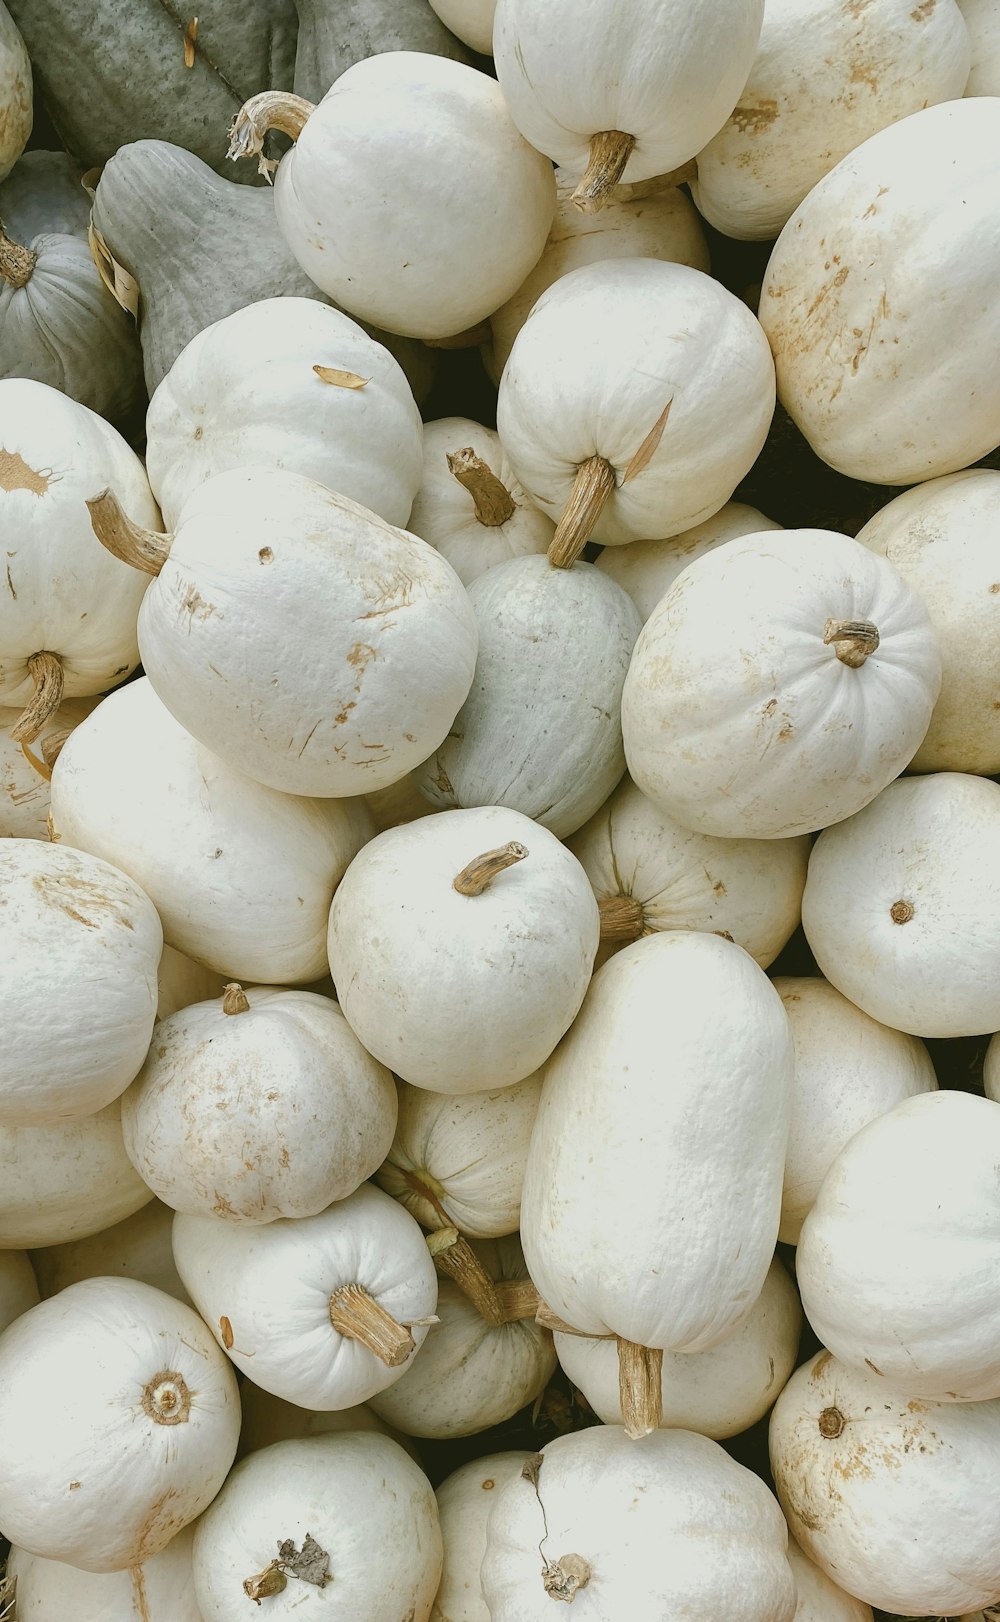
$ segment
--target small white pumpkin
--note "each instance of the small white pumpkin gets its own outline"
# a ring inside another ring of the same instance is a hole
[[[488,76],[451,59],[412,51],[390,51],[356,62],[337,78],[317,107],[291,96],[266,91],[246,104],[233,124],[230,157],[260,153],[267,128],[279,128],[297,143],[281,160],[275,182],[275,209],[279,225],[298,262],[319,288],[345,310],[395,333],[427,339],[456,335],[485,319],[514,292],[542,251],[554,212],[555,185],[551,167],[518,133],[498,84]]]
[[[596,561],[596,567],[618,583],[632,597],[645,623],[678,574],[697,558],[730,540],[749,534],[759,534],[783,527],[751,507],[735,501],[727,503],[711,518],[678,535],[658,540],[635,540],[624,546],[606,547]]]
[[[24,1250],[0,1250],[0,1333],[25,1312],[38,1303],[41,1297],[35,1273],[28,1255]]]
[[[95,706],[96,699],[66,699],[54,712],[33,745],[19,744],[9,734],[20,718],[20,709],[0,706],[0,838],[47,839],[50,796],[51,766],[46,758],[53,760],[69,731],[83,720]]]
[[[307,991],[244,988],[232,982],[221,999],[194,1004],[159,1022],[147,1060],[122,1100],[122,1121],[127,1153],[152,1191],[173,1209],[251,1225],[314,1215],[350,1194],[379,1167],[391,1143],[396,1121],[396,1095],[391,1074],[366,1053],[334,1001]]]
[[[892,566],[846,536],[825,530],[801,529],[741,537],[697,559],[677,577],[640,633],[622,695],[622,726],[628,770],[640,789],[667,814],[691,829],[728,838],[786,838],[836,824],[865,806],[907,765],[926,730],[941,683],[941,659],[925,606]]]
[[[795,1614],[795,1622],[874,1622],[871,1607],[844,1592],[821,1569],[805,1556],[793,1538],[789,1537],[787,1555],[796,1582],[798,1605]]]
[[[153,904],[139,886],[118,869],[90,855],[29,839],[0,841],[0,1003],[5,1013],[4,1072],[0,1092],[0,1121],[9,1126],[48,1125],[74,1117],[92,1115],[118,1097],[133,1079],[145,1058],[156,1014],[158,965],[163,932]]]
[[[173,1210],[154,1199],[129,1217],[87,1237],[34,1250],[31,1257],[42,1298],[49,1298],[82,1279],[101,1277],[126,1277],[150,1285],[187,1304],[192,1304],[174,1265],[172,1246]]]
[[[440,1585],[430,1615],[430,1622],[491,1622],[490,1612],[482,1593],[480,1569],[487,1542],[487,1524],[497,1490],[520,1475],[520,1471],[531,1455],[523,1450],[486,1455],[462,1465],[451,1473],[438,1487],[436,1493],[443,1544],[443,1567]]]
[[[276,468],[302,474],[361,504],[393,524],[405,524],[422,472],[421,420],[404,373],[392,355],[344,313],[312,298],[281,297],[255,302],[207,326],[187,343],[153,393],[146,419],[148,473],[168,528],[175,528],[185,499],[203,482],[235,467]]]
[[[991,1032],[1000,1027],[1000,784],[969,774],[939,772],[928,776],[898,779],[854,817],[822,833],[811,851],[802,907],[804,933],[822,974],[865,1013],[889,1026],[924,1037],[953,1037]]]
[[[771,1470],[790,1531],[808,1557],[850,1595],[893,1614],[947,1616],[995,1602],[1000,1592],[1000,1504],[994,1486],[1000,1461],[1000,1402],[935,1404],[894,1395],[876,1373],[853,1371],[824,1349],[797,1370],[774,1406],[769,1433]]]
[[[931,1056],[920,1039],[889,1028],[870,1018],[821,977],[775,977],[772,981],[784,1004],[796,1052],[790,1136],[786,1156],[779,1240],[796,1246],[803,1223],[813,1205],[824,1178],[844,1146],[864,1126],[905,1099],[936,1089],[937,1080]]]
[[[234,1373],[194,1310],[152,1287],[130,1279],[96,1278],[76,1283],[19,1318],[0,1338],[0,1417],[4,1438],[4,1468],[0,1486],[0,1522],[13,1542],[36,1554],[95,1572],[123,1571],[159,1553],[177,1532],[199,1516],[218,1492],[234,1459],[240,1424],[238,1388]]]
[[[355,1430],[371,1431],[393,1438],[419,1463],[419,1456],[414,1442],[386,1425],[368,1405],[361,1404],[342,1410],[317,1411],[300,1407],[261,1389],[248,1379],[243,1379],[240,1387],[242,1422],[237,1460],[277,1442]]]
[[[580,864],[551,833],[515,811],[486,806],[444,813],[390,829],[370,841],[348,869],[331,906],[328,937],[330,968],[344,1015],[369,1052],[412,1085],[456,1093],[487,1091],[517,1083],[537,1070],[575,1019],[590,979],[599,931],[597,904]]]
[[[195,1532],[194,1561],[195,1590],[203,1622],[245,1622],[249,1599],[265,1605],[271,1617],[292,1617],[298,1610],[358,1622],[427,1622],[441,1570],[442,1547],[436,1502],[429,1480],[392,1439],[363,1431],[280,1442],[246,1458],[237,1466]]]
[[[530,504],[508,464],[497,433],[467,418],[449,417],[429,422],[424,429],[424,475],[411,510],[408,528],[442,553],[467,587],[485,571],[514,557],[546,552],[554,531],[553,521]]]
[[[367,1183],[317,1216],[246,1227],[208,1217],[177,1214],[172,1241],[177,1269],[200,1313],[235,1365],[267,1391],[305,1408],[342,1409],[361,1403],[399,1378],[424,1341],[437,1299],[437,1276],[420,1227],[391,1197]]]
[[[964,92],[968,96],[995,96],[1000,94],[1000,17],[992,0],[958,0],[970,36],[972,61],[971,71]]]
[[[5,178],[20,157],[31,134],[33,114],[32,71],[26,47],[5,5],[0,2],[0,179]]]
[[[45,1126],[0,1127],[0,1161],[5,1169],[0,1185],[0,1249],[39,1247],[70,1242],[107,1229],[148,1204],[153,1194],[129,1162],[122,1138],[120,1101],[116,1100],[98,1113]]]
[[[58,1560],[46,1560],[19,1547],[11,1548],[6,1575],[13,1583],[17,1622],[45,1622],[72,1616],[74,1622],[203,1622],[194,1594],[192,1559],[194,1525],[179,1531],[159,1553],[125,1570],[96,1574]]]
[[[454,1226],[468,1237],[485,1238],[515,1233],[519,1227],[521,1191],[530,1136],[540,1098],[542,1074],[539,1070],[512,1086],[467,1094],[442,1093],[398,1082],[399,1111],[395,1138],[375,1181],[396,1199],[427,1229]]]

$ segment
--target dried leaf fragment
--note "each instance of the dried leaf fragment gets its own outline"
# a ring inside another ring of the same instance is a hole
[[[184,32],[184,67],[191,70],[194,66],[196,58],[195,49],[195,43],[198,31],[198,17],[192,17],[189,21]]]
[[[231,1322],[226,1316],[221,1316],[219,1322],[220,1333],[225,1349],[228,1350],[232,1348],[234,1341],[234,1335]]]
[[[315,364],[312,369],[323,382],[339,387],[355,390],[365,387],[370,380],[352,372],[336,368]]]
[[[622,485],[627,484],[647,467],[658,447],[667,422],[673,401],[672,396],[660,416],[640,445],[629,462],[622,479]]]
[[[286,1539],[279,1546],[278,1555],[282,1569],[298,1579],[323,1589],[331,1579],[328,1567],[329,1557],[310,1533],[306,1534],[301,1551],[297,1550],[292,1539]]]

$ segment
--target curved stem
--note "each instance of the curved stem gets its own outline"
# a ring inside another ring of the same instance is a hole
[[[277,129],[296,141],[308,119],[315,110],[315,104],[288,92],[267,90],[249,99],[238,112],[230,129],[227,156],[235,161],[244,156],[259,156],[259,170],[270,180],[270,171],[278,165],[263,156],[263,147],[268,131]]]
[[[527,848],[518,842],[512,841],[506,845],[481,854],[466,865],[453,880],[453,889],[465,896],[477,896],[483,893],[499,873],[526,858],[529,853]]]
[[[73,729],[72,727],[58,729],[46,735],[40,746],[42,758],[50,776],[55,764]]]
[[[536,1320],[539,1304],[538,1291],[530,1279],[498,1280],[495,1285],[496,1294],[504,1314],[503,1323],[509,1323],[532,1320]]]
[[[598,1335],[577,1328],[561,1318],[544,1301],[539,1298],[535,1315],[535,1321],[538,1325],[555,1333],[561,1333],[592,1340],[618,1338],[612,1333]]]
[[[28,657],[27,666],[34,684],[33,696],[10,733],[12,740],[19,743],[32,742],[59,706],[62,699],[64,683],[64,673],[60,657],[53,652],[39,651]]]
[[[110,489],[105,489],[96,496],[86,501],[94,531],[100,543],[120,561],[154,576],[159,574],[169,555],[174,536],[146,530],[127,517],[118,499]]]
[[[595,212],[601,208],[621,179],[636,143],[635,136],[616,130],[595,133],[590,139],[588,162],[582,179],[572,194],[571,201],[584,212]]]
[[[614,469],[604,457],[593,456],[579,466],[571,494],[557,526],[548,550],[549,561],[554,567],[569,568],[581,555],[616,484]]]
[[[624,1426],[629,1436],[637,1440],[659,1428],[662,1418],[662,1350],[645,1347],[618,1337],[619,1393]]]
[[[497,1293],[496,1285],[489,1276],[469,1242],[453,1226],[436,1231],[429,1235],[426,1242],[437,1271],[453,1280],[487,1324],[495,1328],[502,1326],[506,1321],[504,1310]]]
[[[516,511],[516,505],[507,488],[486,462],[479,457],[470,446],[447,454],[447,463],[450,473],[472,496],[477,520],[486,527],[497,527],[508,521]]]
[[[645,917],[642,904],[631,896],[620,894],[606,897],[599,902],[600,936],[601,941],[633,942],[641,938],[645,931]]]
[[[44,745],[41,759],[33,753],[29,743],[22,741],[20,745],[22,754],[30,766],[46,781],[51,781],[52,770],[44,757]],[[3,1622],[2,1612],[0,1614],[0,1622]]]
[[[225,986],[223,996],[223,1013],[228,1016],[235,1016],[249,1011],[251,1006],[242,986],[238,983],[232,982]]]
[[[10,287],[15,290],[24,287],[31,278],[37,259],[37,254],[7,236],[0,222],[0,278]]]
[[[400,1324],[359,1284],[353,1283],[341,1287],[332,1293],[329,1302],[329,1314],[332,1326],[342,1335],[359,1341],[386,1365],[395,1368],[405,1363],[415,1348],[415,1342],[410,1329]]]
[[[823,639],[825,645],[833,645],[837,658],[852,668],[859,668],[878,647],[880,639],[878,629],[871,621],[831,619],[826,622]]]

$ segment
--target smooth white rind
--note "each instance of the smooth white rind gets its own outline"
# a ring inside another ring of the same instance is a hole
[[[72,1617],[74,1622],[203,1622],[194,1594],[192,1559],[194,1525],[180,1530],[158,1554],[127,1570],[105,1573],[92,1573],[60,1561],[43,1559],[17,1547],[11,1549],[6,1575],[16,1582],[17,1617],[29,1622],[45,1622],[46,1618]]]

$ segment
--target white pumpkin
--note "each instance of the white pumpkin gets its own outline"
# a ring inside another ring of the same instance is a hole
[[[235,1456],[241,1418],[236,1376],[194,1310],[158,1290],[130,1279],[96,1278],[74,1284],[17,1320],[0,1338],[0,1409],[4,1438],[4,1469],[0,1485],[0,1521],[11,1541],[33,1553],[96,1572],[123,1571],[162,1551],[177,1532],[194,1520],[218,1493]]]
[[[817,1566],[805,1556],[793,1538],[789,1536],[787,1555],[796,1582],[798,1605],[795,1614],[795,1622],[874,1622],[871,1607],[847,1594],[840,1588]]]
[[[635,540],[624,546],[606,547],[596,561],[596,567],[618,583],[633,599],[645,623],[662,597],[681,571],[699,557],[730,540],[749,534],[759,534],[783,527],[751,507],[735,501],[727,503],[711,518],[678,535],[658,540]]]
[[[771,1470],[791,1532],[807,1556],[850,1595],[892,1613],[948,1616],[995,1601],[1000,1595],[1000,1507],[994,1486],[1000,1461],[1000,1402],[934,1404],[896,1397],[876,1374],[851,1370],[823,1349],[796,1372],[774,1406],[769,1435]]]
[[[419,1463],[419,1456],[413,1440],[401,1435],[382,1421],[368,1405],[360,1404],[344,1410],[320,1411],[305,1409],[266,1392],[246,1378],[240,1386],[242,1421],[237,1460],[276,1442],[354,1430],[370,1431],[392,1437]]]
[[[531,1455],[523,1450],[486,1455],[462,1465],[441,1482],[436,1492],[443,1546],[443,1566],[441,1580],[430,1615],[430,1622],[492,1622],[482,1592],[480,1569],[487,1542],[487,1524],[497,1490],[520,1475],[522,1467]]]
[[[997,1166],[1000,1161],[1000,1104],[970,1093],[945,1089],[912,1097],[870,1122],[845,1145],[829,1170],[803,1226],[796,1257],[796,1271],[804,1309],[821,1342],[855,1371],[871,1370],[890,1390],[923,1400],[977,1402],[1000,1398],[1000,1310],[993,1281],[1000,1263],[1000,1194],[997,1189]]]
[[[381,832],[388,828],[430,814],[431,808],[419,790],[417,777],[420,767],[413,772],[382,789],[364,797],[364,802],[374,821],[376,831]]]
[[[859,1008],[884,1024],[924,1037],[951,1037],[991,1032],[1000,1027],[1000,784],[969,774],[941,772],[892,782],[868,807],[836,828],[825,829],[812,849],[802,907],[804,932],[821,973]]]
[[[156,911],[144,891],[121,871],[92,856],[32,839],[0,841],[0,1003],[5,1015],[4,1072],[0,1090],[0,1121],[9,1126],[47,1125],[97,1112],[125,1091],[145,1058],[156,1014],[158,965],[163,935]]]
[[[158,973],[157,1019],[163,1019],[180,1009],[222,994],[229,978],[204,967],[171,946],[165,945],[161,956]]]
[[[395,333],[426,339],[455,335],[483,320],[514,292],[542,251],[554,212],[555,185],[550,164],[519,135],[500,89],[492,78],[451,59],[410,51],[388,51],[354,63],[337,78],[318,106],[270,91],[248,101],[234,123],[229,151],[232,158],[260,152],[267,129],[275,126],[297,143],[281,162],[274,182],[277,221],[296,259],[317,286],[345,310]]]
[[[562,838],[576,830],[606,800],[624,772],[620,716],[622,688],[639,628],[639,617],[628,595],[586,563],[567,569],[553,568],[546,557],[525,557],[497,566],[472,584],[469,593],[479,631],[479,654],[469,694],[448,735],[422,767],[417,780],[426,798],[435,807],[504,805],[527,816]]]
[[[707,273],[710,269],[709,250],[700,218],[686,194],[673,185],[654,191],[641,185],[616,187],[605,200],[597,216],[578,209],[572,198],[579,177],[564,170],[556,170],[557,200],[555,217],[543,253],[515,293],[490,316],[491,342],[483,348],[483,359],[493,381],[498,383],[517,335],[538,298],[561,277],[580,266],[611,258],[651,258],[686,264]]]
[[[488,805],[478,809],[446,812],[388,830],[371,841],[351,864],[331,907],[328,937],[330,968],[345,1017],[368,1051],[406,1081],[439,1092],[485,1092],[519,1082],[537,1070],[575,1019],[590,979],[599,931],[597,905],[581,866],[554,836],[516,811]]]
[[[155,903],[169,944],[215,972],[244,977],[245,981],[287,984],[315,979],[326,971],[325,931],[332,894],[349,862],[373,830],[363,803],[295,797],[267,788],[225,764],[190,737],[162,705],[145,678],[108,697],[64,747],[52,777],[53,834],[63,842],[113,861],[140,883]]]
[[[0,1254],[0,1333],[40,1300],[39,1286],[30,1260],[26,1252],[21,1250],[2,1250]]]
[[[146,419],[148,473],[168,528],[175,528],[185,499],[206,480],[236,467],[277,468],[302,474],[374,511],[391,524],[405,524],[422,472],[421,420],[404,373],[392,355],[344,313],[312,298],[280,297],[251,304],[204,328],[185,346],[153,393]]]
[[[777,1257],[772,1261],[761,1292],[747,1317],[727,1338],[708,1350],[697,1352],[664,1352],[661,1375],[662,1405],[661,1426],[694,1431],[717,1440],[740,1434],[763,1417],[795,1368],[803,1320],[795,1285]],[[557,1331],[553,1339],[560,1365],[604,1424],[622,1425],[617,1349],[613,1339],[592,1339]]]
[[[536,1072],[510,1087],[464,1094],[449,1094],[398,1083],[399,1112],[395,1138],[375,1181],[398,1201],[427,1229],[454,1226],[468,1237],[486,1238],[515,1233],[519,1227],[521,1191],[529,1142],[541,1092],[542,1072]]]
[[[6,6],[0,3],[0,179],[6,177],[20,156],[31,134],[33,113],[32,72],[27,50]]]
[[[424,429],[424,476],[411,510],[408,528],[442,553],[467,587],[485,571],[514,557],[546,552],[554,531],[553,521],[530,504],[508,465],[497,433],[467,418],[449,417],[429,422]]]
[[[794,1245],[826,1175],[839,1153],[861,1128],[908,1098],[937,1089],[937,1081],[931,1056],[920,1039],[892,1029],[870,1018],[821,977],[775,977],[772,982],[785,1004],[795,1050],[795,1074],[790,1132],[785,1164],[780,1241]]]
[[[9,734],[20,718],[20,709],[0,706],[0,837],[47,839],[51,769],[44,755],[61,746],[69,730],[80,723],[95,706],[95,699],[66,699],[54,712],[43,728],[43,735],[32,745],[20,745]]]
[[[728,500],[764,445],[774,406],[773,364],[763,332],[746,305],[712,278],[688,266],[646,258],[601,262],[571,271],[542,294],[514,342],[499,386],[497,429],[511,465],[532,501],[559,522],[550,558],[570,563],[589,538],[611,545],[678,534],[714,515]]]
[[[42,1298],[50,1298],[79,1280],[100,1277],[126,1277],[150,1285],[189,1305],[190,1300],[174,1264],[172,1245],[173,1210],[154,1198],[135,1213],[87,1237],[32,1250],[31,1257]]]
[[[496,0],[430,0],[433,10],[451,31],[478,53],[488,55],[492,53],[492,35]]]
[[[6,1576],[15,1583],[16,1615],[18,1622],[52,1622],[71,1616],[74,1622],[203,1622],[194,1594],[192,1562],[194,1527],[189,1526],[178,1532],[160,1552],[125,1570],[95,1574],[57,1560],[44,1559],[16,1546],[10,1551]]]
[[[391,784],[423,761],[441,743],[469,691],[476,662],[477,631],[472,606],[454,570],[433,547],[300,474],[246,468],[220,474],[194,490],[183,503],[174,537],[145,536],[126,523],[111,497],[91,502],[95,531],[106,547],[156,575],[140,610],[138,636],[145,672],[162,702],[197,740],[255,780],[289,794],[353,797]],[[156,543],[161,557],[148,562],[145,549]]]
[[[131,519],[156,529],[160,518],[141,462],[117,431],[86,407],[44,383],[19,378],[0,381],[0,526],[5,536],[4,589],[0,597],[0,703],[24,709],[17,741],[35,739],[63,698],[101,693],[130,673],[139,661],[135,622],[148,581],[96,547],[85,500],[106,486],[113,490]]]
[[[211,1217],[178,1214],[174,1220],[173,1243],[177,1269],[198,1309],[235,1365],[264,1389],[301,1407],[339,1410],[364,1402],[398,1378],[423,1343],[437,1298],[437,1274],[417,1222],[385,1194],[365,1182],[349,1197],[316,1216],[246,1228]]]
[[[379,1167],[392,1141],[397,1111],[393,1077],[362,1048],[336,1003],[312,992],[241,987],[233,982],[220,999],[194,1004],[159,1022],[147,1060],[122,1100],[122,1118],[126,1149],[145,1182],[170,1208],[248,1225],[314,1215],[350,1194]]]
[[[126,1154],[122,1135],[120,1102],[116,1100],[98,1113],[45,1126],[0,1126],[0,1161],[5,1169],[0,1185],[0,1249],[29,1248],[67,1243],[107,1229],[148,1204],[153,1193],[137,1174]]]
[[[964,94],[969,96],[1000,95],[1000,16],[992,0],[958,0],[970,36],[972,64]]]
[[[776,1502],[761,1480],[733,1460],[713,1441],[682,1430],[661,1430],[635,1443],[620,1427],[595,1427],[555,1439],[514,1479],[499,1489],[490,1515],[482,1571],[483,1592],[492,1622],[547,1622],[555,1599],[574,1603],[578,1615],[600,1622],[626,1617],[687,1617],[692,1622],[715,1622],[722,1616],[739,1616],[742,1622],[793,1622],[796,1588],[786,1556],[787,1532]]]
[[[766,969],[798,927],[809,852],[808,836],[780,840],[724,839],[691,831],[664,814],[626,777],[602,808],[567,843],[589,877],[600,909],[602,944],[611,950],[660,930],[680,929],[719,933],[741,946]]]
[[[926,9],[910,0],[864,0],[860,8],[833,0],[767,0],[757,51],[747,81],[727,122],[699,153],[692,195],[702,216],[730,239],[773,240],[814,185],[841,159],[882,128],[933,103],[962,96],[970,68],[970,40],[959,6],[952,0],[934,0]]]
[[[640,634],[623,691],[622,720],[626,760],[635,783],[661,809],[686,827],[727,838],[788,838],[840,822],[865,806],[907,765],[926,730],[941,683],[941,658],[925,606],[892,566],[848,537],[828,530],[800,529],[739,538],[689,564],[666,593]]]
[[[1000,376],[992,362],[1000,333],[992,260],[980,247],[998,229],[994,155],[1000,136],[1000,96],[951,100],[912,114],[864,141],[816,184],[783,229],[767,264],[758,314],[774,353],[780,401],[820,458],[851,478],[901,486],[965,468],[995,446],[1000,436]]]
[[[637,0],[623,13],[613,0],[593,0],[582,14],[573,0],[548,0],[543,8],[527,0],[498,0],[494,26],[494,59],[498,79],[516,124],[532,144],[562,165],[584,175],[578,194],[580,207],[599,206],[610,188],[621,180],[638,181],[676,169],[695,156],[728,117],[751,68],[764,14],[763,0],[716,0],[712,3],[678,4],[676,0]]]
[[[249,1598],[266,1605],[269,1616],[286,1619],[300,1610],[357,1622],[427,1622],[441,1570],[442,1548],[436,1503],[429,1481],[417,1465],[388,1437],[356,1432],[280,1442],[241,1461],[196,1529],[194,1553],[195,1588],[202,1622],[246,1622]]]
[[[958,771],[991,774],[1000,772],[1000,705],[997,701],[996,650],[1000,642],[1000,577],[996,549],[997,524],[1000,519],[1000,471],[973,469],[926,482],[888,502],[858,533],[857,540],[888,560],[926,604],[937,636],[943,663],[942,687],[926,734],[909,765],[912,771]]]

